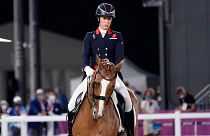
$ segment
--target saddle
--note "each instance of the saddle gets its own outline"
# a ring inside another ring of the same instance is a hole
[[[73,125],[75,120],[81,106],[84,100],[84,98],[82,101],[82,94],[84,93],[80,93],[77,98],[75,103],[75,107],[71,112],[73,113],[71,115],[73,115],[73,117],[71,117],[70,118],[70,114],[68,110],[67,118],[69,126],[70,126],[71,123],[73,127]]]

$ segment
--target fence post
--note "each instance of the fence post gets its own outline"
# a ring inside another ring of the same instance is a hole
[[[1,129],[2,136],[8,136],[8,123],[6,119],[6,115],[2,115],[2,118],[1,119],[2,123],[1,126],[2,124]]]
[[[54,122],[48,122],[47,125],[47,136],[53,136],[54,134]]]
[[[27,122],[23,121],[19,122],[21,123],[21,136],[27,136],[28,134],[27,133],[27,129],[28,125]]]
[[[197,136],[197,128],[198,122],[196,120],[194,123],[194,136]]]
[[[180,111],[175,111],[175,136],[181,136],[181,124]]]

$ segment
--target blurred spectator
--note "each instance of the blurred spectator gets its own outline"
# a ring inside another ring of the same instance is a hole
[[[142,113],[146,114],[150,114],[155,113],[159,110],[158,102],[155,100],[154,99],[154,93],[155,93],[154,89],[150,88],[147,88],[144,92],[144,99],[141,104],[141,109]],[[143,123],[143,130],[144,136],[147,136],[154,135],[152,136],[159,135],[160,131],[160,127],[157,127],[157,125],[154,120],[144,120]]]
[[[140,91],[136,90],[134,92],[137,99],[139,110],[141,107],[142,97],[142,93]]]
[[[22,98],[19,96],[15,96],[13,99],[13,103],[14,105],[9,113],[11,116],[15,116],[26,115],[26,110],[24,106],[22,104]]]
[[[195,100],[194,96],[190,94],[186,91],[184,87],[180,86],[182,87],[178,87],[176,91],[177,93],[178,98],[180,102],[180,104],[178,108],[178,110],[180,110],[182,112],[194,112],[196,111],[196,107]]]
[[[48,114],[50,115],[54,115],[54,114],[58,115],[62,114],[61,103],[58,99],[57,100],[56,93],[52,90],[48,90],[46,93],[47,100],[48,104]]]
[[[8,102],[5,100],[1,100],[0,103],[0,113],[1,117],[6,115],[7,116],[10,110]],[[1,122],[0,124],[0,133],[1,131]]]
[[[0,107],[1,105],[0,110],[1,115],[6,114],[8,114],[10,110],[8,102],[5,100],[1,100],[0,103]]]
[[[36,98],[30,102],[30,105],[28,115],[34,115],[43,116],[48,115],[48,104],[45,98],[45,95],[43,89],[38,89],[36,92]],[[39,136],[46,135],[46,123],[40,122],[33,122],[28,123],[29,132],[29,136]]]
[[[155,94],[155,101],[156,99],[159,105],[159,108],[162,109],[162,99],[161,95],[160,86],[158,86],[156,91]]]
[[[48,90],[46,93],[47,100],[48,104],[48,108],[49,112],[48,110],[49,115],[58,115],[62,114],[61,103],[56,97],[56,94],[54,90]],[[55,122],[54,125],[54,129],[55,127],[54,132],[56,134],[60,134],[59,122]]]
[[[19,96],[15,96],[13,99],[13,104],[14,104],[9,113],[10,116],[17,116],[26,115],[26,110],[24,106],[22,104],[22,98]],[[9,131],[10,129],[9,133],[10,131],[9,135],[12,136],[20,136],[20,123],[15,122],[11,122],[10,124],[9,122]]]
[[[68,98],[66,97],[67,96],[62,93],[60,88],[56,88],[55,91],[57,94],[57,98],[61,103],[61,108],[63,113],[67,113],[68,102]]]

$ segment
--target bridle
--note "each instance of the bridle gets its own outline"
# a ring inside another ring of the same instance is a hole
[[[92,102],[90,101],[88,96],[89,92],[90,81],[90,77],[88,77],[87,84],[87,98],[91,108],[93,111],[93,115],[95,119],[96,117],[95,118],[97,110],[95,107],[96,100],[101,100],[105,101],[106,106],[111,98],[111,96],[108,97],[108,98],[105,96],[99,96],[95,95],[95,90],[96,76],[97,74],[100,75],[101,78],[106,80],[108,81],[112,81],[116,79],[117,77],[117,71],[116,73],[112,78],[108,78],[103,75],[98,68],[95,73],[92,85],[92,90],[93,88],[92,94],[90,94],[91,98],[92,98]]]
[[[110,99],[111,95],[109,98],[107,98],[104,96],[96,96],[95,94],[94,83],[95,85],[96,75],[99,74],[102,78],[103,79],[104,79],[108,81],[114,81],[112,80],[116,79],[117,75],[116,73],[115,76],[111,78],[108,78],[102,75],[99,69],[96,71],[96,72],[92,86],[93,85],[92,87],[93,89],[93,98],[97,100],[104,100],[105,101]],[[108,102],[108,101],[105,103],[107,104]]]

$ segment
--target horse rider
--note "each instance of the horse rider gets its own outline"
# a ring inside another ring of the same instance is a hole
[[[76,89],[72,97],[69,102],[68,106],[69,114],[69,121],[71,122],[69,130],[71,134],[73,124],[72,123],[74,118],[75,112],[73,112],[75,108],[75,103],[78,96],[83,92],[84,95],[87,90],[88,81],[88,79],[93,73],[97,68],[96,59],[96,54],[102,59],[108,59],[108,60],[116,65],[117,64],[122,60],[124,59],[124,45],[122,35],[120,32],[117,32],[110,29],[110,28],[112,21],[115,17],[115,11],[114,7],[110,4],[106,3],[102,3],[97,7],[96,11],[96,15],[99,25],[99,26],[96,30],[91,32],[87,32],[83,42],[82,59],[83,57],[83,65],[85,76],[84,75],[83,80],[81,83]],[[125,101],[125,127],[128,133],[129,130],[130,135],[133,136],[134,132],[134,113],[132,104],[130,96],[125,85],[123,81],[123,77],[119,71],[116,80],[115,89],[118,93],[122,95]],[[83,94],[82,98],[82,100],[84,96]]]

